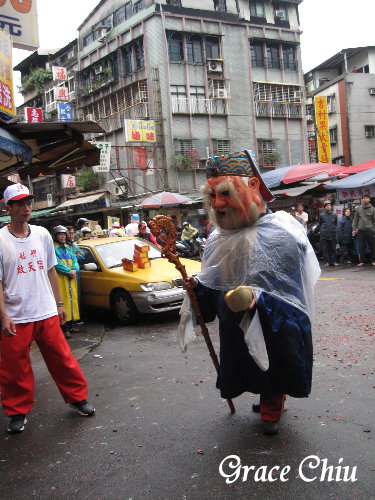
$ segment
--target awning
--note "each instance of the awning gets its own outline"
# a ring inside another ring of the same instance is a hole
[[[272,189],[271,193],[275,196],[280,195],[291,197],[295,197],[300,195],[304,193],[321,185],[321,183],[315,183],[308,186],[301,186],[273,191]]]
[[[68,207],[81,204],[91,203],[95,201],[100,198],[104,197],[106,193],[95,193],[97,194],[88,195],[88,196],[70,199],[61,204],[55,208],[55,210],[59,210]]]
[[[347,189],[367,186],[375,184],[375,168],[364,171],[350,176],[346,178],[333,182],[325,187],[327,189]]]
[[[0,151],[4,154],[8,156],[15,156],[19,158],[25,162],[32,162],[32,152],[31,148],[24,143],[5,129],[0,128]]]

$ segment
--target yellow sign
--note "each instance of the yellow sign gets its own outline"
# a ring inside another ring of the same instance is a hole
[[[135,120],[125,120],[125,130],[126,142],[156,142],[155,121]]]
[[[35,50],[39,47],[37,13],[37,9],[36,0],[0,0],[0,25],[12,38],[13,46],[17,48],[28,50]]]
[[[15,116],[16,110],[14,101],[13,88],[12,54],[12,48],[11,37],[4,31],[0,29],[0,112],[11,116]]]
[[[329,125],[327,102],[327,96],[314,96],[315,113],[315,117],[317,133],[318,161],[321,163],[331,163],[331,150],[330,146]]]
[[[108,230],[112,229],[114,223],[116,223],[121,224],[120,220],[121,219],[117,217],[107,216],[107,224]]]

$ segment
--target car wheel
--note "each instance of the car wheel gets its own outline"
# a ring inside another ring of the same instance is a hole
[[[134,323],[137,318],[137,311],[135,306],[130,296],[123,290],[119,290],[113,295],[112,302],[112,309],[115,316],[118,321],[124,325],[128,325]]]

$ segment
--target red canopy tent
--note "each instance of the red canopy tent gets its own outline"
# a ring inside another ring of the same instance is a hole
[[[288,184],[296,182],[310,178],[323,173],[329,173],[338,168],[336,164],[322,163],[310,163],[308,164],[303,164],[292,166],[291,170],[288,170],[282,179],[283,184]]]
[[[340,167],[340,168],[336,170],[331,172],[330,175],[336,175],[340,173],[351,174],[353,174],[368,170],[374,168],[375,168],[375,160],[370,160],[370,161],[359,164],[349,167]]]

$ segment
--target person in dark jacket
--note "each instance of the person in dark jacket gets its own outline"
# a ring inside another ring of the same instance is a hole
[[[351,210],[348,208],[346,208],[341,219],[339,221],[337,227],[337,240],[340,246],[341,254],[341,263],[351,264],[350,255],[352,244],[352,229]]]
[[[358,235],[360,257],[358,267],[364,266],[365,261],[366,243],[369,247],[371,255],[371,261],[373,266],[375,266],[375,208],[370,204],[370,195],[363,195],[361,201],[361,205],[356,209],[353,221],[353,236]]]
[[[337,229],[337,215],[332,212],[332,205],[328,200],[324,204],[324,212],[320,214],[319,218],[320,238],[320,242],[323,255],[325,262],[324,267],[327,267],[331,265],[339,265],[336,261],[336,245],[337,237],[336,233]]]

